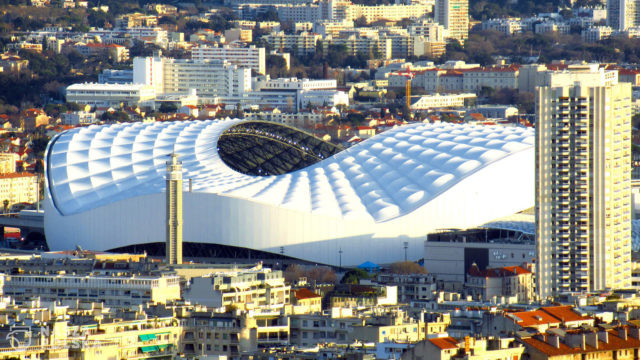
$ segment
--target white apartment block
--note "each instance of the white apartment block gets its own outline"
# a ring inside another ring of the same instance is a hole
[[[231,47],[226,45],[222,47],[217,47],[199,46],[192,49],[192,59],[197,61],[218,60],[220,61],[225,60],[231,64],[241,67],[248,67],[252,69],[256,72],[263,75],[266,74],[265,55],[265,48],[257,48],[253,45],[248,47]]]
[[[408,18],[413,19],[420,19],[433,10],[433,5],[421,4],[403,5],[399,4],[389,5],[377,5],[373,6],[357,5],[352,4],[346,8],[346,15],[345,20],[356,20],[362,18],[364,18],[368,24],[374,22],[381,20],[397,21]]]
[[[340,20],[336,21],[328,20],[318,21],[313,23],[313,32],[320,34],[323,36],[337,36],[341,31],[354,29],[354,22],[349,20]]]
[[[38,201],[38,194],[37,175],[30,173],[14,173],[0,174],[0,202],[4,202],[6,200],[9,202],[8,207],[18,203],[26,203],[33,204]]]
[[[585,29],[583,29],[581,33],[582,41],[590,43],[598,42],[602,40],[610,37],[612,33],[612,28],[608,26],[596,26]]]
[[[305,108],[309,106],[328,106],[332,107],[340,105],[349,106],[349,98],[348,94],[342,91],[334,90],[301,90],[298,95],[298,108]]]
[[[535,34],[541,34],[545,33],[554,32],[561,34],[569,34],[571,29],[570,25],[566,23],[544,22],[535,24],[534,29]]]
[[[429,41],[442,41],[448,36],[448,32],[445,29],[443,25],[430,21],[421,21],[423,22],[411,24],[408,28],[409,34],[416,36],[420,36]]]
[[[434,12],[434,17],[436,22],[444,26],[449,32],[449,38],[457,40],[463,43],[468,37],[469,25],[468,0],[436,0]]]
[[[119,107],[122,105],[139,105],[145,101],[154,99],[156,95],[153,87],[142,84],[110,84],[88,83],[79,83],[71,85],[66,88],[66,100],[70,102],[97,107]]]
[[[286,285],[281,271],[272,271],[268,269],[256,268],[237,272],[215,273],[205,276],[192,278],[184,293],[184,299],[196,303],[210,307],[217,308],[233,305],[242,310],[263,309],[278,309],[290,303],[290,286]]]
[[[251,68],[240,68],[225,61],[213,60],[200,61],[189,59],[175,59],[155,56],[157,57],[134,57],[133,71],[134,83],[149,85],[155,90],[156,94],[187,94],[195,90],[199,98],[209,101],[213,98],[234,99],[240,97],[247,92],[251,91]]]
[[[299,34],[286,34],[283,32],[279,32],[266,35],[263,37],[269,44],[272,48],[280,51],[285,50],[294,51],[297,56],[313,54],[316,52],[316,46],[318,41],[322,39],[322,35],[313,33],[303,32]]]
[[[537,245],[536,264],[537,288],[541,299],[567,292],[587,292],[631,287],[631,84],[618,82],[617,71],[604,71],[596,66],[575,67],[563,72],[547,72],[536,94],[536,240]]]
[[[381,38],[377,36],[366,37],[366,36],[351,35],[347,37],[327,38],[327,42],[333,45],[344,45],[351,56],[359,54],[370,55],[380,59],[392,59],[392,39],[388,38]]]
[[[290,4],[282,5],[277,7],[278,17],[281,21],[286,21],[294,23],[301,22],[313,22],[321,20],[321,13],[319,5],[313,4]]]
[[[93,124],[96,120],[96,116],[94,112],[74,111],[76,112],[69,112],[61,114],[61,118],[62,124],[75,126],[80,125]]]
[[[482,26],[482,30],[493,30],[498,31],[506,35],[511,35],[523,32],[522,25],[519,19],[489,19],[491,20],[483,21]]]
[[[146,276],[120,276],[116,277],[85,275],[87,276],[63,274],[65,275],[5,275],[4,294],[17,298],[28,298],[39,297],[42,301],[75,300],[101,301],[110,306],[127,306],[148,303],[164,303],[168,301],[180,299],[180,276],[172,275]]]
[[[505,88],[518,89],[518,79],[519,71],[517,66],[510,67],[499,67],[481,68],[469,70],[463,72],[463,91],[477,91],[485,87],[494,89]]]
[[[268,76],[266,77],[256,79],[254,87],[256,91],[287,91],[310,90],[329,90],[337,88],[337,81],[334,79],[328,79],[316,80],[308,79],[284,78],[270,79]]]
[[[609,0],[606,2],[607,10],[607,25],[614,29],[623,31],[630,27],[634,27],[640,25],[640,3],[636,0]]]
[[[476,99],[476,95],[471,93],[464,93],[460,94],[437,94],[417,97],[412,99],[411,110],[426,110],[442,108],[449,108],[464,107],[466,102]]]

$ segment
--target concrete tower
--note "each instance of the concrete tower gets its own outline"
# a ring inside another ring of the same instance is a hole
[[[631,286],[631,151],[630,147],[631,127],[631,87],[629,83],[617,83],[617,71],[604,71],[596,65],[572,68],[567,71],[545,73],[537,93],[536,116],[536,239],[537,243],[536,272],[538,290],[541,300],[561,293],[594,291],[625,288]]]
[[[178,158],[178,154],[172,153],[170,161],[165,162],[167,166],[166,173],[166,261],[169,264],[182,264],[182,229],[183,225],[182,202],[182,165]]]

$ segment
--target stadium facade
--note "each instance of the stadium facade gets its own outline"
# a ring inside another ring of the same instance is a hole
[[[184,242],[219,244],[274,252],[324,264],[353,265],[368,260],[384,264],[403,259],[406,241],[409,260],[421,258],[426,234],[440,229],[473,227],[532,207],[534,203],[534,131],[526,128],[453,124],[416,124],[398,127],[344,150],[296,129],[278,124],[234,119],[181,122],[136,123],[78,128],[60,134],[53,138],[46,151],[45,233],[51,250],[71,249],[79,245],[84,249],[105,250],[131,245],[162,241],[165,236],[165,163],[170,152],[178,153],[183,166],[184,192]]]

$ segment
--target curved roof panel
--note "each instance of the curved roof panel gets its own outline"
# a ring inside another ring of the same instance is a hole
[[[287,167],[297,152],[284,152],[282,147],[267,145],[260,152],[246,151],[246,146],[255,144],[255,138],[242,144],[226,143],[222,152],[219,139],[230,134],[228,130],[242,124],[261,131],[272,131],[282,125],[250,122],[236,119],[181,122],[136,123],[77,128],[59,135],[52,141],[47,152],[47,176],[49,193],[55,206],[62,215],[71,215],[124,199],[165,191],[165,157],[172,152],[178,153],[183,165],[183,179],[193,179],[193,191],[223,195],[306,212],[372,220],[382,222],[407,214],[441,194],[460,181],[493,163],[520,151],[533,150],[534,131],[527,128],[449,124],[413,124],[392,129],[338,153],[319,142],[308,142],[293,131],[278,141],[297,147],[318,158],[314,164],[296,161],[302,168]],[[260,174],[260,163],[270,158],[271,169],[280,169],[278,175],[258,176],[241,173],[242,169]],[[241,165],[228,167],[229,154]],[[232,154],[235,148],[245,151],[244,155]]]

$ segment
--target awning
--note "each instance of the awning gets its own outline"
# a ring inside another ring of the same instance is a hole
[[[159,350],[159,347],[154,345],[152,346],[146,346],[140,347],[140,349],[143,353],[147,353],[157,351]]]
[[[156,339],[156,335],[154,334],[143,334],[139,335],[139,340],[143,342],[155,340]]]

